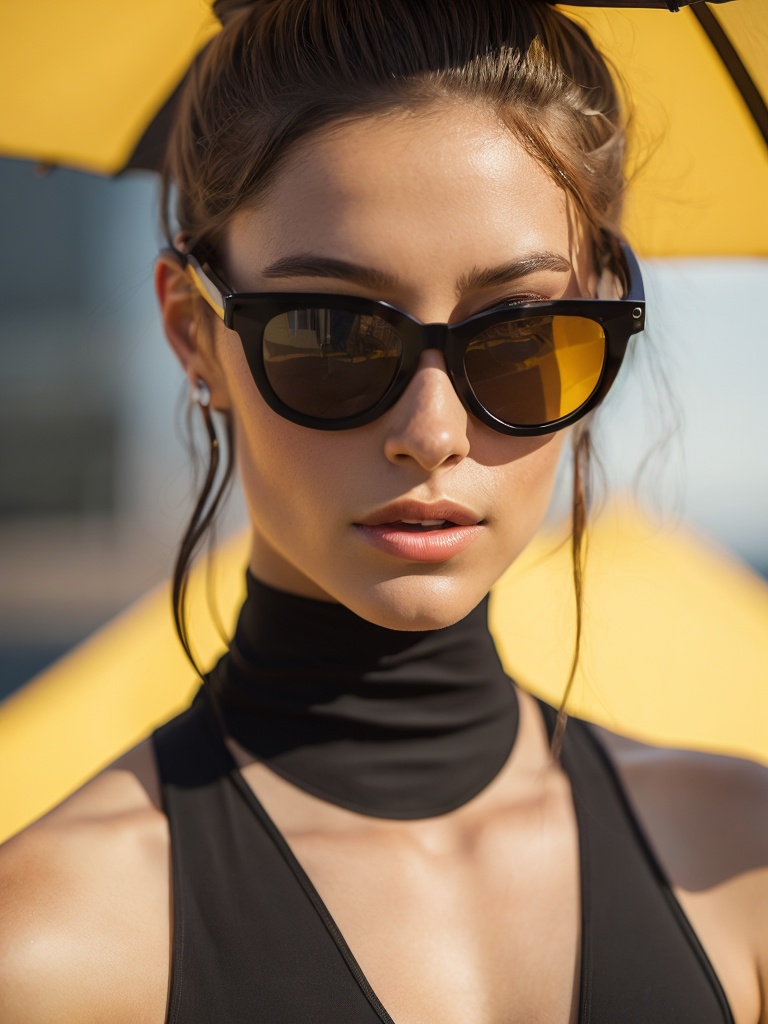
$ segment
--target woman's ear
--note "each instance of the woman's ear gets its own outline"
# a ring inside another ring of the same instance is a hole
[[[203,380],[210,391],[212,409],[226,409],[230,407],[229,394],[221,367],[215,356],[213,341],[213,330],[206,322],[206,315],[198,309],[200,302],[185,270],[173,254],[164,252],[158,258],[155,268],[155,286],[165,333],[171,347],[179,360],[192,387],[197,385],[198,380]]]

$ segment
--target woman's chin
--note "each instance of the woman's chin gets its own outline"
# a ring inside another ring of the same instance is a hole
[[[475,579],[465,579],[460,576],[412,574],[376,582],[369,586],[350,587],[343,595],[339,594],[338,599],[360,617],[386,628],[404,631],[421,631],[445,628],[464,618],[485,596],[490,587]]]

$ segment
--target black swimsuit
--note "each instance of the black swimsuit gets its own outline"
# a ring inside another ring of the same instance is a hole
[[[391,1018],[371,988],[316,890],[237,768],[222,739],[221,723],[276,772],[333,802],[381,817],[424,818],[461,804],[483,788],[507,759],[517,728],[517,703],[508,679],[502,683],[483,604],[459,624],[433,633],[395,633],[363,622],[346,609],[271,591],[252,579],[231,653],[221,661],[191,709],[158,730],[154,740],[172,848],[174,925],[168,1024],[391,1024]],[[571,784],[578,826],[582,901],[579,1024],[734,1024],[722,987],[642,835],[606,753],[584,722],[569,720],[561,760]],[[539,704],[550,735],[556,714],[547,705]]]

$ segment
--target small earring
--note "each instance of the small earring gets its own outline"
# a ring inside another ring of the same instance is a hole
[[[190,400],[196,403],[201,411],[209,438],[211,449],[211,460],[212,472],[215,472],[215,468],[218,463],[218,440],[210,406],[211,396],[209,387],[202,379],[198,377],[196,385],[190,387]]]
[[[195,386],[190,387],[190,399],[200,405],[202,409],[207,409],[210,405],[211,395],[207,384],[199,377]]]

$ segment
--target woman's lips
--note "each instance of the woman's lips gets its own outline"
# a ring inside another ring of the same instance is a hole
[[[423,529],[398,521],[374,525],[355,524],[356,530],[374,547],[383,552],[409,561],[438,562],[448,560],[466,549],[477,537],[484,527],[479,523],[463,526],[450,523],[445,526],[432,529]]]
[[[409,561],[438,562],[448,560],[463,551],[477,538],[484,526],[484,520],[471,509],[446,499],[430,503],[407,499],[399,499],[365,517],[353,525],[371,545],[384,553]]]

